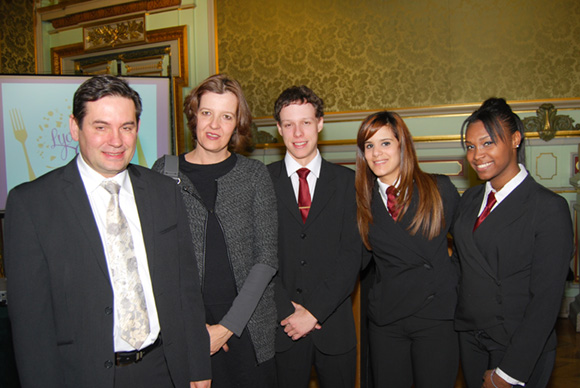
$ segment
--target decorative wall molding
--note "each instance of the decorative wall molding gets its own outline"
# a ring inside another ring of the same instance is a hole
[[[460,135],[437,135],[435,136],[414,136],[413,141],[417,148],[434,147],[438,148],[444,146],[444,142],[455,145],[461,141]],[[570,139],[574,139],[574,141],[580,141],[580,130],[576,130],[572,131],[562,131],[557,133],[554,140],[549,144],[556,145],[560,145]],[[319,141],[318,144],[328,146],[356,145],[356,139],[344,139],[342,140],[335,140]],[[525,137],[527,144],[534,145],[545,144],[544,140],[538,144],[541,136],[537,133],[526,133]],[[255,149],[270,149],[285,148],[284,143],[280,143],[272,143],[256,144]]]
[[[555,177],[558,173],[557,165],[558,163],[558,159],[555,154],[551,152],[549,153],[540,153],[536,158],[536,176],[541,180],[550,180]]]
[[[387,108],[398,113],[402,118],[431,117],[435,117],[465,115],[469,115],[478,108],[480,107],[481,103],[471,103],[467,104],[447,105],[410,108]],[[567,99],[555,99],[520,101],[507,101],[515,113],[536,111],[541,104],[550,104],[559,109],[580,109],[580,98],[569,98]],[[324,122],[336,122],[363,121],[368,115],[377,111],[372,111],[333,112],[325,113]],[[254,123],[259,127],[277,125],[272,115],[264,117],[258,117],[254,119]]]
[[[553,104],[549,103],[543,103],[536,111],[536,117],[528,117],[523,120],[526,132],[537,132],[542,140],[547,141],[553,139],[558,131],[563,131],[580,130],[580,124],[574,125],[574,120],[566,115],[558,115],[557,110]]]
[[[123,46],[138,44],[144,42],[146,30],[145,25],[145,15],[139,16],[128,19],[116,21],[108,21],[104,23],[95,24],[90,26],[83,27],[83,44],[86,51],[92,50],[107,49]]]
[[[177,154],[185,152],[185,148],[187,141],[184,137],[183,114],[183,93],[182,88],[189,86],[189,57],[187,39],[187,26],[178,26],[159,30],[147,31],[147,41],[151,43],[174,41],[177,43],[178,50],[178,72],[179,76],[172,75],[174,95],[175,134],[174,138],[175,142],[174,147]]]
[[[118,17],[124,15],[142,13],[172,7],[177,7],[181,5],[181,0],[143,0],[128,3],[119,4],[103,7],[103,1],[69,2],[63,2],[63,3],[38,9],[43,21],[51,21],[53,28],[59,29],[92,22],[96,20]],[[107,4],[122,3],[118,0],[109,0]]]
[[[418,162],[420,165],[422,170],[428,173],[437,173],[442,174],[453,177],[462,177],[466,176],[467,163],[465,158],[449,159],[431,159],[419,158]]]

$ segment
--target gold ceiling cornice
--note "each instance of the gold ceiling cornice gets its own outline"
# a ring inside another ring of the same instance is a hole
[[[148,12],[159,9],[177,6],[181,5],[181,0],[142,0],[139,1],[100,8],[88,11],[71,14],[63,17],[56,18],[51,21],[53,28],[59,29],[95,21],[96,20],[116,17],[128,14]]]

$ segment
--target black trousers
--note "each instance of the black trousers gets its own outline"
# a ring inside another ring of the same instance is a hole
[[[495,341],[484,331],[478,330],[478,331],[460,332],[460,348],[462,369],[466,382],[468,388],[480,388],[483,380],[483,376],[486,370],[494,369],[498,367],[506,351],[506,347]],[[543,353],[537,362],[530,378],[526,383],[525,388],[543,388],[547,386],[555,362],[556,354],[556,349]],[[509,374],[508,370],[504,372]]]
[[[232,335],[228,341],[229,352],[225,352],[223,349],[211,356],[212,370],[212,388],[275,388],[277,384],[275,364],[273,358],[265,361],[260,364],[257,363],[255,352],[248,330],[244,329],[241,336]],[[231,302],[226,304],[206,306],[206,320],[208,324],[216,324],[220,321],[230,308]]]
[[[458,334],[453,330],[453,320],[436,320],[413,317],[408,317],[394,323],[382,326],[369,322],[370,355],[374,387],[405,388],[449,388],[454,386],[457,376],[459,361]]]
[[[317,375],[320,388],[352,388],[355,386],[356,374],[356,347],[343,354],[335,355],[328,355],[321,352],[315,347],[311,336],[309,335],[296,341],[289,350],[282,352],[277,352],[275,357],[278,379],[278,384],[279,388],[307,388],[309,384],[312,366],[314,365]]]
[[[120,388],[136,387],[143,388],[182,388],[180,387],[175,387],[170,376],[164,355],[163,346],[159,346],[146,355],[142,360],[136,363],[123,366],[115,366],[115,377],[114,388]]]

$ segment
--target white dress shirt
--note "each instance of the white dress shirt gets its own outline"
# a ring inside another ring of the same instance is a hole
[[[311,162],[306,166],[301,165],[288,153],[286,153],[284,160],[287,172],[291,180],[294,191],[295,197],[298,203],[299,179],[297,172],[299,169],[304,167],[310,170],[310,172],[306,178],[308,183],[311,199],[313,199],[316,184],[319,177],[322,163],[322,158],[319,151],[317,149],[317,154]]]
[[[119,204],[128,222],[133,241],[140,279],[142,284],[147,307],[150,326],[150,334],[142,344],[141,349],[151,345],[157,338],[160,332],[160,326],[157,313],[146,253],[139,216],[133,192],[131,181],[126,170],[111,178],[105,178],[89,166],[79,153],[77,164],[93,213],[103,244],[105,256],[108,262],[108,252],[105,245],[106,237],[106,215],[111,195],[101,184],[104,180],[115,180],[121,187],[119,194]],[[115,352],[124,352],[137,350],[121,338],[118,328],[117,299],[114,297],[114,346]],[[108,272],[111,279],[110,267]]]

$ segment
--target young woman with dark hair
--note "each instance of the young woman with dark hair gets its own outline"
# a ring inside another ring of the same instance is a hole
[[[560,196],[536,183],[524,166],[524,125],[503,98],[490,98],[464,122],[461,131],[462,144],[466,150],[467,160],[483,183],[466,191],[461,198],[454,227],[455,245],[461,267],[461,274],[455,327],[459,331],[462,368],[468,388],[501,388],[525,384],[526,388],[541,388],[547,385],[555,360],[556,339],[554,326],[560,307],[566,276],[573,251],[573,239],[571,219],[567,202]]]

